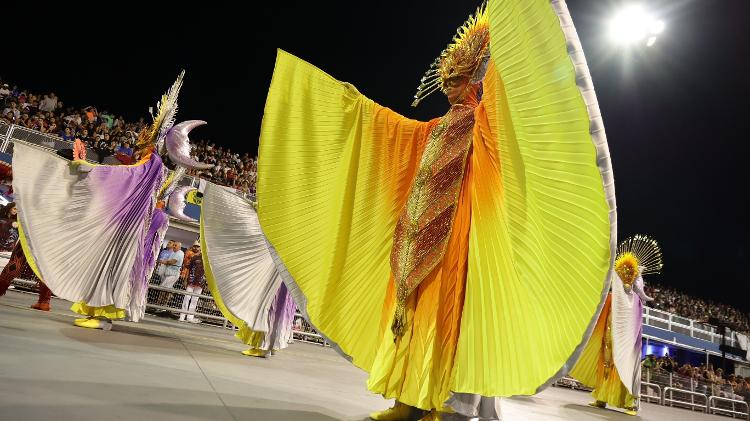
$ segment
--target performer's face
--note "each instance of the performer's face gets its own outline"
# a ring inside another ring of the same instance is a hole
[[[469,78],[461,76],[455,76],[445,81],[444,86],[444,92],[448,98],[450,104],[453,105],[461,102],[463,98],[463,95],[469,83]]]

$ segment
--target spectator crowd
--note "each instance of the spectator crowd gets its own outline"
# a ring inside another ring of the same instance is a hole
[[[0,124],[13,124],[50,135],[58,136],[67,141],[81,140],[88,149],[95,151],[100,159],[106,156],[119,156],[126,160],[134,154],[133,146],[140,131],[148,125],[144,117],[135,122],[126,122],[123,116],[104,109],[100,111],[94,106],[78,108],[64,104],[54,92],[38,95],[18,88],[0,80]],[[191,175],[200,177],[221,185],[232,187],[245,193],[255,193],[257,160],[247,153],[241,154],[202,139],[194,143],[192,154],[195,159],[216,165],[212,169],[192,172]],[[168,167],[175,168],[166,157],[165,161]]]
[[[646,304],[647,306],[672,313],[687,318],[701,322],[708,322],[709,318],[714,317],[736,325],[739,332],[750,332],[750,322],[748,314],[732,306],[694,297],[669,287],[665,287],[651,283],[646,289],[647,294],[655,299],[654,301]]]
[[[693,390],[708,395],[713,395],[742,400],[750,403],[750,379],[734,374],[725,374],[721,368],[714,368],[713,363],[703,364],[697,367],[686,363],[681,364],[669,356],[657,357],[651,353],[642,360],[643,374],[650,382],[659,383],[658,375],[671,376],[671,385],[686,390]]]

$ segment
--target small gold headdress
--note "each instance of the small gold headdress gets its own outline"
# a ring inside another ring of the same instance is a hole
[[[623,282],[627,285],[631,285],[635,280],[639,274],[653,274],[659,273],[663,267],[662,252],[657,242],[653,239],[645,235],[638,234],[624,240],[618,245],[615,263],[615,271]],[[639,273],[639,266],[644,269]]]
[[[477,83],[483,80],[489,56],[489,22],[487,12],[487,5],[486,0],[477,10],[458,30],[451,43],[441,53],[422,78],[413,102],[412,106],[416,107],[420,101],[439,89],[443,89],[445,81],[456,76],[464,76],[470,78],[471,83]]]

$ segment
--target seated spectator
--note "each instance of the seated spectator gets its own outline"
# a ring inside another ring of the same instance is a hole
[[[72,131],[70,127],[66,127],[63,132],[61,136],[63,140],[68,141],[72,141],[76,139],[72,132]]]
[[[21,114],[21,112],[19,108],[17,102],[13,101],[3,110],[2,114],[5,115],[11,112],[13,116],[13,120],[16,121],[20,118]]]
[[[46,119],[42,121],[47,123],[46,124],[43,128],[42,131],[44,133],[56,134],[58,132],[58,128],[57,123],[54,119]]]
[[[121,145],[115,152],[115,156],[122,164],[129,165],[133,163],[133,150],[130,146],[130,144],[127,140],[122,147]]]

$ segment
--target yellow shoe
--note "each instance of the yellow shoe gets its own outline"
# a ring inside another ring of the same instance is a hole
[[[242,352],[243,355],[256,357],[265,358],[266,356],[266,351],[261,350],[253,348],[250,348]]]
[[[391,408],[384,410],[385,411],[374,412],[370,414],[370,419],[378,421],[405,421],[409,419],[411,412],[411,407],[405,404],[399,402],[395,402],[397,403]]]
[[[110,321],[106,320],[101,320],[94,318],[85,318],[77,319],[74,321],[74,325],[80,327],[94,329],[101,329],[107,331],[111,330],[112,325]]]
[[[606,408],[606,402],[597,400],[588,404],[590,406],[598,408]]]
[[[637,415],[637,410],[635,409],[630,409],[626,408],[624,411],[624,413],[628,415],[635,416]]]

